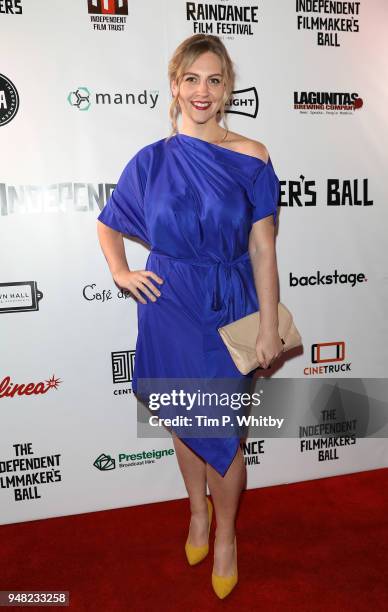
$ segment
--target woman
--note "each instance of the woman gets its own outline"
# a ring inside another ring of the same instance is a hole
[[[234,86],[233,64],[221,40],[214,36],[198,34],[182,41],[169,63],[169,80],[173,97],[170,108],[172,131],[170,136],[142,148],[127,164],[111,197],[99,216],[98,233],[101,246],[116,284],[129,290],[136,299],[138,307],[138,331],[133,386],[135,394],[139,378],[222,378],[251,380],[252,374],[241,377],[216,328],[261,309],[261,326],[256,345],[260,366],[267,369],[282,352],[282,343],[278,333],[278,278],[275,248],[275,230],[279,192],[279,183],[266,147],[262,144],[220,126],[220,119],[226,124],[224,112]],[[239,438],[235,436],[207,438],[178,436],[174,432],[173,441],[178,461],[190,500],[191,518],[185,549],[189,563],[194,566],[207,555],[213,507],[206,495],[207,483],[214,505],[217,524],[211,585],[221,599],[229,594],[237,582],[237,549],[235,533],[235,520],[240,494],[245,484],[245,466]],[[121,233],[138,237],[152,247],[144,270],[129,270]],[[177,120],[181,114],[181,125],[178,131]]]

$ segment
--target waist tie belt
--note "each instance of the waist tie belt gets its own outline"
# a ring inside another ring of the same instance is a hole
[[[180,263],[198,266],[203,266],[209,268],[210,273],[206,277],[208,291],[210,296],[212,291],[212,302],[211,306],[212,310],[217,311],[221,310],[226,298],[229,294],[232,283],[232,275],[237,273],[239,285],[244,289],[244,284],[243,280],[236,269],[237,265],[246,261],[250,260],[249,252],[247,251],[235,259],[230,261],[220,260],[216,260],[209,258],[181,258],[172,256],[157,249],[151,249],[150,253],[159,257],[163,257]]]

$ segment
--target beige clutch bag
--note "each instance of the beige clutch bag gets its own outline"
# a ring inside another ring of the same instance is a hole
[[[259,364],[256,353],[256,342],[259,330],[260,322],[260,313],[257,311],[217,329],[230,354],[238,370],[243,374],[247,374],[259,366]],[[286,351],[296,347],[302,345],[302,338],[295,325],[290,311],[280,301],[278,304],[279,335],[283,343],[283,350]]]

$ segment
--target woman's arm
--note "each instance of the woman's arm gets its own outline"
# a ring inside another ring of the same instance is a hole
[[[116,276],[122,272],[126,272],[130,271],[126,257],[122,233],[113,229],[101,222],[97,220],[97,232],[100,245],[107,262],[114,281]]]
[[[248,249],[250,255],[260,310],[260,330],[257,340],[256,348],[259,361],[262,367],[267,368],[282,352],[282,343],[278,331],[278,317],[279,283],[275,243],[275,229],[272,214],[254,223],[250,232]]]
[[[122,233],[113,229],[101,222],[97,220],[97,232],[100,245],[109,267],[113,279],[120,287],[129,290],[142,304],[147,304],[147,300],[145,300],[139,291],[139,288],[153,303],[161,294],[159,290],[151,281],[150,277],[160,284],[164,282],[162,278],[152,271],[142,270],[130,271],[127,261]]]
[[[253,224],[250,234],[248,247],[252,265],[257,293],[260,307],[260,317],[261,325],[268,329],[278,329],[278,316],[279,284],[276,253],[275,242],[275,228],[272,215]]]

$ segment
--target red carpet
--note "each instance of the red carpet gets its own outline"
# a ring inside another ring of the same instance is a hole
[[[268,611],[350,611],[388,610],[388,468],[361,473],[248,491],[243,493],[237,525],[239,583],[227,600],[218,600],[211,588],[212,548],[206,560],[194,568],[188,565],[183,553],[189,518],[188,499],[86,514],[1,526],[1,567],[0,590],[70,590],[70,610],[101,612],[151,611],[240,609]]]

